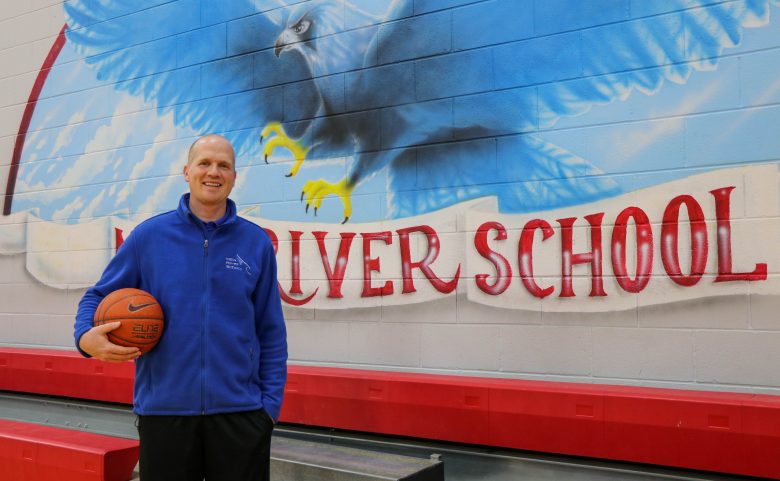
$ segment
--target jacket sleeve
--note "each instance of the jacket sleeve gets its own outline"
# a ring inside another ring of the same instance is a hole
[[[116,254],[110,261],[97,283],[86,291],[79,303],[74,326],[74,339],[76,347],[81,354],[86,357],[92,357],[78,347],[82,335],[92,328],[94,315],[97,307],[104,297],[117,289],[129,287],[138,287],[140,283],[140,271],[138,267],[135,244],[137,235],[131,233],[118,250]]]
[[[260,278],[256,287],[254,300],[256,321],[256,329],[260,347],[259,368],[263,406],[265,410],[275,421],[279,419],[287,374],[287,335],[278,288],[276,260],[273,248],[269,242],[264,244],[264,250],[261,256],[263,260]]]

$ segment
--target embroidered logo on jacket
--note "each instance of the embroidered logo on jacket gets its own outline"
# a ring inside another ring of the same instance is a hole
[[[251,275],[251,266],[239,256],[237,253],[235,257],[226,257],[226,262],[225,267],[228,269],[237,270],[241,270],[245,271],[247,275]]]

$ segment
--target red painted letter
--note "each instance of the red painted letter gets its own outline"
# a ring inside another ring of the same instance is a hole
[[[555,233],[549,223],[540,219],[535,219],[526,223],[523,229],[519,243],[518,250],[518,260],[520,271],[521,279],[526,289],[534,296],[540,298],[544,298],[551,294],[554,290],[554,286],[549,286],[543,289],[537,283],[534,277],[533,268],[533,256],[532,252],[534,236],[537,229],[541,229],[542,233],[542,241],[547,240]]]
[[[661,248],[662,261],[666,272],[675,283],[684,286],[692,286],[698,283],[706,267],[708,243],[706,225],[701,207],[691,195],[680,195],[671,200],[665,209],[663,217]],[[686,276],[682,274],[678,254],[678,233],[679,211],[682,204],[686,205],[690,223],[691,245],[691,266],[690,275]]]
[[[511,266],[508,260],[500,254],[490,249],[487,240],[487,235],[490,230],[497,230],[494,240],[506,240],[507,236],[506,230],[503,225],[497,222],[485,222],[479,227],[474,239],[474,243],[477,250],[482,256],[493,264],[496,271],[496,281],[492,285],[487,282],[488,274],[479,274],[475,275],[475,280],[478,287],[484,292],[490,295],[498,295],[504,292],[509,286],[511,282],[512,272]]]
[[[604,213],[596,213],[584,217],[590,224],[591,252],[576,254],[572,254],[572,226],[577,218],[566,218],[556,220],[561,225],[562,261],[562,283],[560,297],[571,297],[575,296],[572,286],[572,268],[573,264],[591,263],[591,288],[590,297],[603,296],[607,295],[603,289],[602,268],[601,223]]]
[[[290,294],[302,294],[300,283],[300,239],[303,233],[300,231],[289,231],[291,236],[292,243],[291,244],[291,268],[292,282],[290,290]]]
[[[123,230],[115,227],[114,229],[115,233],[115,253],[123,243],[124,241],[123,234]]]
[[[282,301],[295,306],[301,306],[306,304],[312,300],[316,294],[318,290],[318,288],[309,296],[303,299],[298,300],[293,298],[286,293],[282,287],[280,282],[277,281],[278,288]],[[264,228],[265,232],[269,235],[274,249],[274,253],[277,254],[278,252],[278,238],[274,231],[268,228]]]
[[[392,233],[388,231],[374,233],[365,233],[361,234],[363,239],[364,275],[364,282],[363,291],[360,297],[384,296],[393,294],[393,285],[391,281],[386,281],[382,287],[373,287],[371,284],[371,271],[379,271],[380,267],[380,262],[379,258],[370,258],[370,242],[374,240],[381,240],[388,244],[392,244]]]
[[[399,236],[400,249],[402,265],[403,288],[402,293],[411,293],[416,291],[413,281],[412,274],[412,269],[419,268],[437,291],[444,293],[451,293],[456,287],[459,279],[460,271],[460,264],[458,267],[453,279],[448,282],[442,281],[433,271],[430,266],[438,257],[440,249],[440,244],[438,236],[432,227],[425,225],[396,230]],[[427,253],[421,261],[411,262],[411,252],[409,234],[413,232],[425,233],[428,245]]]
[[[317,240],[322,262],[329,284],[329,292],[327,297],[334,298],[342,298],[341,288],[343,283],[345,270],[347,265],[349,251],[353,238],[357,234],[346,232],[341,233],[341,239],[335,264],[335,268],[332,268],[328,260],[328,256],[325,245],[325,238],[328,232],[316,231],[312,233]]]
[[[730,215],[730,197],[731,191],[736,187],[731,186],[710,191],[715,198],[716,202],[717,228],[718,262],[718,275],[714,282],[724,282],[742,280],[754,281],[767,279],[767,263],[760,263],[755,265],[755,269],[751,272],[732,272],[731,238]]]
[[[645,212],[638,207],[629,207],[620,212],[616,220],[612,235],[611,251],[613,271],[621,288],[628,292],[637,293],[643,290],[651,279],[653,256],[653,237],[651,225]],[[627,248],[626,241],[628,218],[633,218],[636,226],[636,271],[635,278],[631,279],[627,273],[626,254]]]

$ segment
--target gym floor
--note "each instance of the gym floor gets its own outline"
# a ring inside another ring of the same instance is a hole
[[[446,481],[515,481],[519,480],[570,481],[641,481],[668,480],[691,481],[737,481],[756,480],[757,478],[744,477],[627,463],[497,449],[457,444],[431,442],[305,427],[284,425],[275,430],[275,436],[282,436],[390,453],[427,458],[437,454],[444,463]]]
[[[745,481],[758,479],[753,478],[629,463],[528,452],[369,434],[284,424],[275,429],[274,436],[372,451],[379,453],[396,454],[427,459],[436,454],[444,463],[445,481],[497,481],[536,480],[551,481],[644,481],[667,480],[690,481]],[[129,406],[6,392],[0,392],[0,418],[58,426],[129,438],[137,438],[133,414]],[[134,480],[139,480],[136,469]]]

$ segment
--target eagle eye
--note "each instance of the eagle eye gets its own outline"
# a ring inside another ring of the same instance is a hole
[[[307,32],[309,29],[311,25],[311,21],[303,19],[294,25],[292,28],[296,35],[301,35]]]

